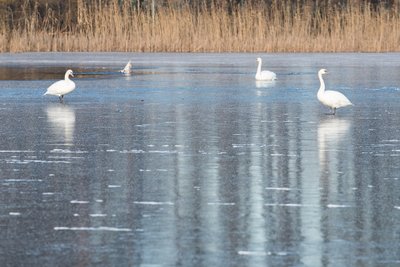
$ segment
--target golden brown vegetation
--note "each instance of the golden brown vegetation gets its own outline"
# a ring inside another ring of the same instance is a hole
[[[289,0],[276,0],[231,6],[216,4],[194,6],[168,4],[158,7],[153,15],[150,9],[141,9],[127,1],[93,1],[89,4],[84,0],[66,1],[61,12],[50,3],[42,4],[26,0],[11,9],[4,0],[1,15],[0,26],[0,52],[51,51],[123,51],[170,52],[315,52],[359,51],[370,52],[400,51],[400,4],[394,4],[390,7],[379,5],[362,4],[358,1],[351,1],[345,6],[336,6],[318,5],[318,1],[303,1],[301,5]]]

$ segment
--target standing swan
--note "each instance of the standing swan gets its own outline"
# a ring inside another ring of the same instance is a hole
[[[257,58],[258,65],[257,70],[255,77],[256,80],[261,81],[268,81],[277,80],[276,75],[274,72],[268,71],[261,71],[262,60],[261,58]]]
[[[327,73],[327,69],[323,69],[319,70],[318,75],[320,82],[320,87],[318,91],[317,96],[318,100],[324,105],[328,107],[332,110],[332,115],[335,115],[337,107],[338,108],[345,107],[351,105],[353,105],[347,97],[341,93],[336,91],[329,90],[325,90],[325,84],[322,75]]]
[[[73,75],[73,71],[71,70],[67,70],[65,74],[65,76],[64,80],[57,81],[47,88],[47,90],[44,95],[54,95],[59,97],[60,102],[63,102],[63,96],[71,92],[75,89],[75,84],[71,79],[70,81],[69,76],[75,77]]]

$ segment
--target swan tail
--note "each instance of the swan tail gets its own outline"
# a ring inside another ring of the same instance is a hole
[[[349,100],[348,99],[347,105],[350,106],[354,106],[354,104]]]

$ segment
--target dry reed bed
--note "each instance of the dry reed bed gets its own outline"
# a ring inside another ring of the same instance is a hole
[[[261,5],[237,7],[229,12],[225,8],[213,6],[197,10],[187,7],[160,7],[153,18],[150,11],[139,11],[127,5],[122,7],[115,3],[88,6],[78,1],[76,20],[73,25],[68,27],[57,25],[58,21],[51,9],[47,10],[44,18],[40,19],[35,9],[11,29],[6,23],[0,24],[0,52],[53,51],[123,51],[170,52],[303,52],[337,52],[356,51],[371,52],[400,51],[400,19],[399,10],[380,8],[376,10],[367,5],[350,5],[345,8],[316,10],[309,6],[289,8],[283,4],[267,6]]]

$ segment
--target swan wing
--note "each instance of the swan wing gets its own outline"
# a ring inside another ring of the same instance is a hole
[[[264,71],[263,71],[257,75],[256,74],[256,79],[258,80],[262,80],[266,81],[267,80],[271,81],[272,80],[276,80],[277,78],[276,79],[276,75],[275,73],[271,71],[266,70]]]
[[[130,61],[125,65],[124,69],[120,70],[121,73],[129,74],[131,71],[131,69],[132,65]]]
[[[344,95],[341,93],[337,91],[331,91],[329,90],[324,92],[324,99],[323,101],[325,105],[336,108],[343,107],[351,105],[353,105],[349,99]]]
[[[61,80],[54,83],[50,86],[48,87],[46,92],[45,95],[55,95],[59,96],[64,95],[69,93],[75,89],[75,84],[73,81],[69,80]]]

